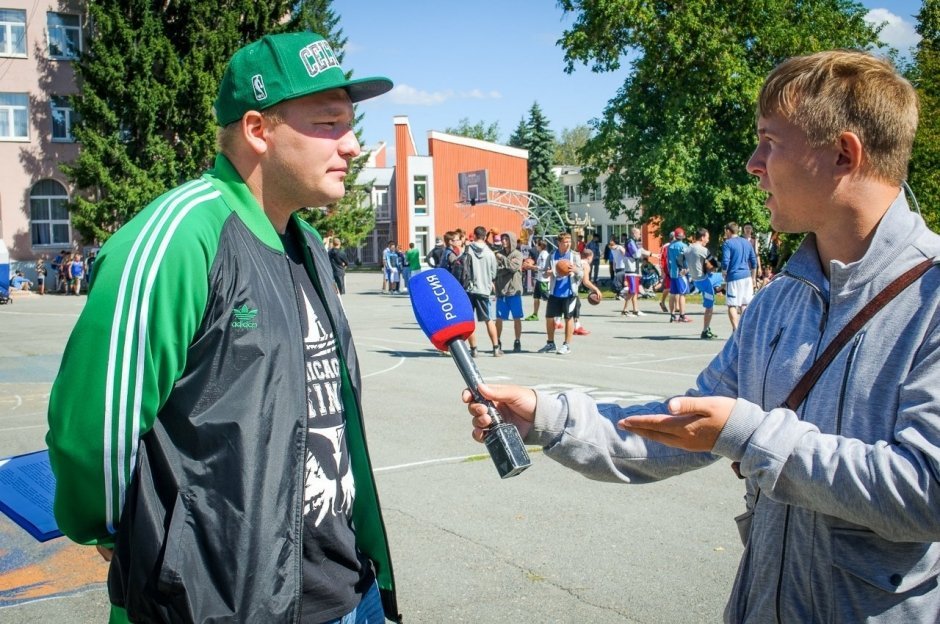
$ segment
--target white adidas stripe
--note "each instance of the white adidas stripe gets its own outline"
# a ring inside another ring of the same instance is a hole
[[[119,347],[119,332],[123,322],[124,306],[131,271],[142,245],[147,246],[151,237],[157,236],[157,224],[165,222],[165,217],[189,196],[207,190],[211,186],[204,181],[198,180],[183,185],[170,194],[147,221],[136,239],[126,260],[119,285],[114,311],[110,338],[105,397],[103,461],[105,493],[105,515],[107,528],[110,533],[115,533],[116,516],[120,513],[120,507],[115,510],[113,494],[114,488],[114,471],[118,474],[118,490],[123,503],[124,480],[123,461],[119,461],[116,466],[112,446],[113,428],[115,371],[117,367],[117,354]],[[124,455],[123,422],[120,422],[120,434],[118,440],[119,452],[122,460]],[[118,409],[122,415],[125,410],[122,404]]]

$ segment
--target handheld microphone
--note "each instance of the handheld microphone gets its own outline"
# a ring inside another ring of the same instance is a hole
[[[430,269],[411,277],[408,287],[415,316],[421,328],[437,349],[449,350],[476,403],[486,404],[492,423],[487,430],[484,442],[501,478],[516,476],[530,466],[530,459],[517,429],[513,424],[504,422],[494,405],[479,393],[478,385],[483,381],[465,340],[476,330],[472,306],[465,291],[458,281],[445,269]]]

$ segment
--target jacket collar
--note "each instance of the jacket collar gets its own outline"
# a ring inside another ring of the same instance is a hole
[[[798,250],[787,264],[786,272],[809,281],[837,294],[850,293],[860,287],[872,284],[880,288],[909,267],[892,262],[898,258],[901,252],[921,235],[923,227],[920,218],[911,212],[902,189],[895,199],[876,228],[871,244],[862,258],[854,262],[846,264],[836,260],[830,261],[829,280],[823,275],[814,234],[808,234]]]
[[[222,195],[228,205],[248,228],[254,234],[267,246],[283,252],[283,246],[276,230],[263,209],[252,194],[234,166],[221,152],[216,156],[214,167],[203,175]]]

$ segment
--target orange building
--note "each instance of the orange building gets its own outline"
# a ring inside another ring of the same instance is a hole
[[[485,170],[489,187],[521,192],[528,191],[528,152],[524,150],[479,140],[432,131],[428,133],[428,156],[422,156],[418,153],[407,117],[395,117],[395,164],[393,180],[395,206],[392,211],[394,239],[404,248],[412,241],[424,254],[433,247],[435,237],[458,227],[468,231],[479,225],[499,231],[520,231],[523,219],[521,214],[510,209],[489,204],[465,205],[459,204],[458,173]],[[384,149],[375,164],[384,160]]]

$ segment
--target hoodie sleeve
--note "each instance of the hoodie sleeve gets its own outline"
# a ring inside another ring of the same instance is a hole
[[[538,391],[534,427],[526,437],[526,442],[543,446],[547,456],[593,480],[640,484],[660,480],[708,465],[717,460],[717,456],[707,453],[692,453],[646,440],[641,437],[615,428],[618,421],[631,415],[666,413],[665,403],[652,403],[627,407],[621,407],[615,404],[597,404],[590,396],[574,391],[555,396]]]

